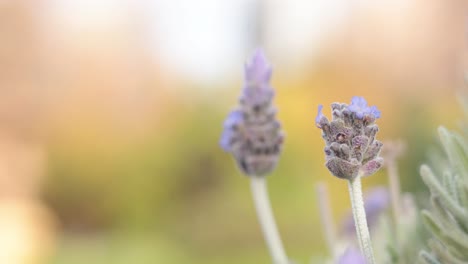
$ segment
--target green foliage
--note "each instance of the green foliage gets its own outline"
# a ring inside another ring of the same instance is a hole
[[[445,163],[441,161],[434,165],[436,170],[442,172],[435,174],[433,169],[426,165],[422,166],[420,172],[422,179],[429,189],[431,194],[431,210],[422,210],[422,217],[423,221],[432,234],[432,238],[428,240],[428,245],[430,252],[422,250],[419,255],[419,262],[428,264],[441,263],[453,263],[455,264],[468,262],[468,149],[467,134],[463,136],[455,132],[450,131],[443,127],[439,127],[439,136],[448,160],[449,161]]]
[[[383,231],[383,239],[378,240],[374,239],[374,246],[378,248],[382,248],[379,253],[379,263],[394,264],[398,264],[417,263],[418,253],[429,237],[429,235],[422,224],[422,218],[419,214],[419,210],[415,203],[413,194],[406,193],[403,197],[403,207],[398,217],[398,221],[397,222],[388,214],[383,217],[381,223],[381,227]]]

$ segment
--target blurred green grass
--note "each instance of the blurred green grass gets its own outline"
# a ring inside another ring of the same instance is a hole
[[[182,249],[179,244],[169,239],[155,236],[151,237],[147,235],[138,236],[132,235],[113,235],[107,236],[101,235],[87,236],[72,234],[68,234],[64,238],[56,256],[51,260],[50,264],[99,264],[104,263],[123,264],[134,263],[143,264],[166,263],[215,264],[223,263],[230,264],[243,263],[247,264],[264,263],[268,263],[271,261],[263,244],[247,248],[239,249],[224,250],[221,252],[205,252],[205,254],[188,249]],[[294,261],[309,262],[312,257],[307,248],[297,248],[287,251],[294,256]],[[314,259],[320,259],[316,255]]]

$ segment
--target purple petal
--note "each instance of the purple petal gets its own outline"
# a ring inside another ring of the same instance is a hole
[[[373,107],[370,107],[369,113],[375,117],[376,118],[380,118],[381,114],[381,113],[377,108],[376,106],[371,106]]]
[[[221,147],[224,151],[229,152],[231,151],[231,140],[233,136],[233,134],[232,130],[224,130],[223,132],[219,143]]]
[[[356,249],[351,247],[352,248],[348,248],[345,252],[339,259],[337,263],[338,264],[366,264],[366,261],[361,252]]]
[[[365,203],[366,213],[370,215],[381,214],[379,213],[383,211],[388,207],[390,200],[390,198],[388,189],[384,187],[375,187],[369,191],[366,196]]]
[[[224,128],[227,129],[232,128],[237,125],[238,125],[243,122],[244,119],[243,114],[240,110],[233,110],[235,111],[231,111],[228,116],[224,122]]]
[[[242,112],[239,110],[234,110],[230,112],[228,116],[224,122],[224,130],[221,137],[220,141],[220,145],[226,152],[230,152],[233,139],[234,138],[236,137],[236,130],[238,126],[242,125],[244,121],[244,117]]]
[[[323,116],[324,118],[323,112],[322,114],[323,105],[319,105],[318,108],[318,112],[316,117],[315,120],[316,125],[319,126],[320,121]]]
[[[367,107],[367,101],[362,97],[358,96],[354,96],[352,99],[351,105],[352,104],[353,106],[353,104],[361,108],[363,108]]]
[[[367,101],[362,97],[358,96],[354,96],[352,99],[351,103],[347,108],[349,111],[355,113],[356,117],[360,119],[364,118],[364,116],[372,116],[375,118],[379,118],[381,114],[379,110],[378,110],[376,106],[372,106],[372,107],[367,106]]]
[[[245,79],[247,83],[251,83],[262,84],[269,82],[272,73],[272,69],[267,61],[264,53],[261,49],[257,49],[252,57],[251,61],[245,65]]]

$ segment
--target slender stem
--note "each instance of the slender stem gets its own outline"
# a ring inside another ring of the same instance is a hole
[[[334,257],[336,257],[335,244],[336,238],[336,234],[335,227],[333,219],[331,212],[331,208],[328,192],[327,186],[323,182],[317,183],[316,190],[319,208],[319,212],[321,223],[322,221],[323,230],[326,241],[330,254]]]
[[[348,181],[348,185],[349,189],[352,208],[354,220],[355,222],[356,232],[360,248],[366,259],[368,264],[375,264],[375,261],[367,222],[362,193],[361,180],[359,175],[354,179]]]
[[[266,179],[263,177],[256,177],[251,177],[251,188],[256,209],[258,217],[263,233],[265,239],[270,252],[270,254],[275,264],[288,264],[288,259],[282,244],[280,237],[273,215],[269,199],[268,194],[266,183]]]
[[[397,166],[395,161],[388,160],[387,163],[387,169],[388,173],[390,190],[392,202],[392,207],[394,220],[395,224],[398,224],[399,220],[398,221],[401,211],[400,189],[400,185],[398,173]]]

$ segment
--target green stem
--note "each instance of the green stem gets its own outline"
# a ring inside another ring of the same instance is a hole
[[[251,176],[251,188],[254,202],[258,217],[263,233],[266,242],[270,252],[270,254],[275,264],[285,264],[289,263],[288,259],[283,246],[276,224],[271,207],[268,194],[265,177],[261,177]]]
[[[362,193],[361,180],[359,175],[354,179],[348,181],[348,184],[351,202],[356,231],[357,236],[360,248],[367,261],[367,264],[375,264],[375,261],[367,222],[363,199]]]

